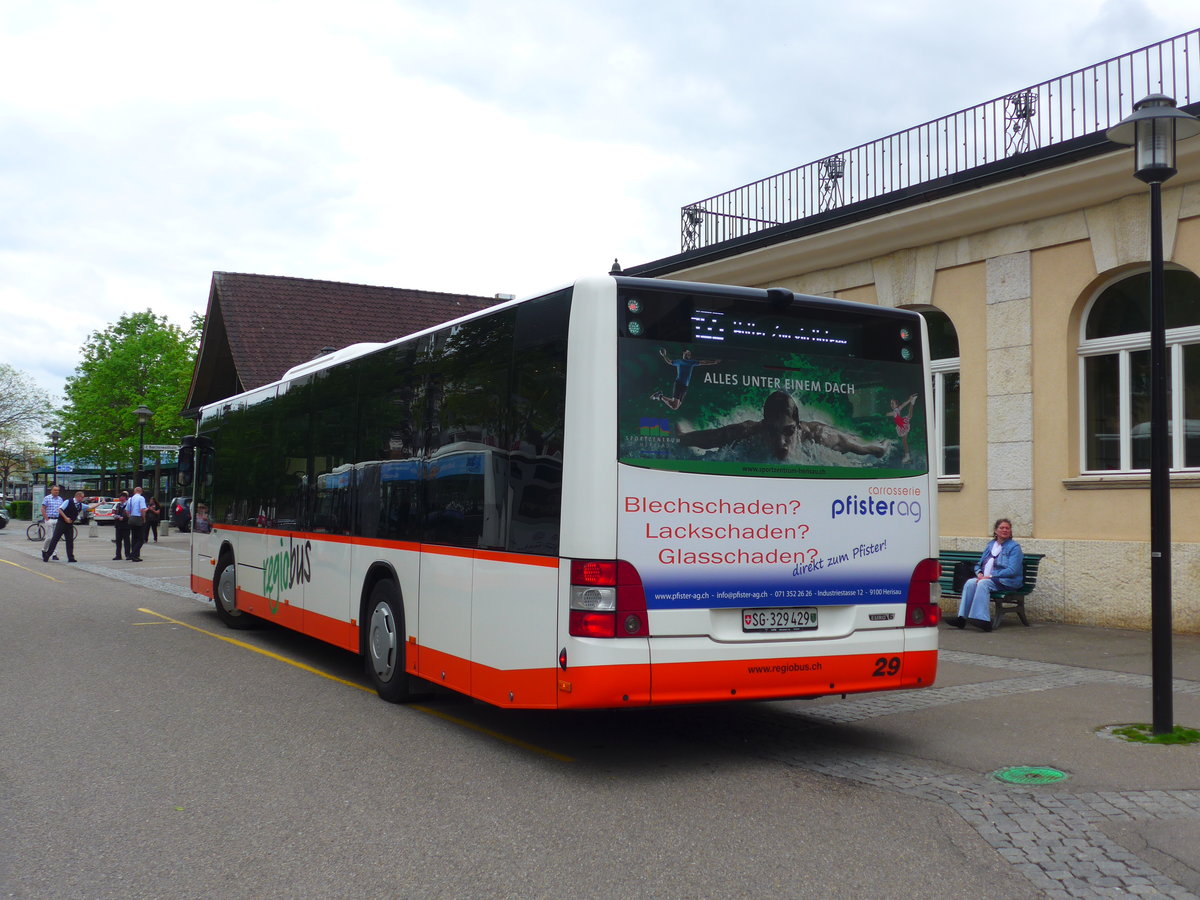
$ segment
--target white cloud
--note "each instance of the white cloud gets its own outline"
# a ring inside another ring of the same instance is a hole
[[[283,274],[448,291],[525,293],[608,268],[615,255],[627,266],[677,252],[680,206],[1194,27],[1193,0],[1065,0],[1059,3],[854,0],[835,6],[768,0],[733,5],[719,0],[412,0],[347,0],[337,3],[217,0],[196,8],[134,0],[44,0],[36,4],[7,4],[0,20],[0,79],[10,87],[0,102],[0,359],[28,371],[55,394],[75,365],[67,351],[126,313],[149,307],[182,325],[205,305],[212,270]]]

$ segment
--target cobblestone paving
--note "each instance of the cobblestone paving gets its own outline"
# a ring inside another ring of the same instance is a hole
[[[813,743],[808,743],[803,754],[790,749],[791,741],[781,741],[762,755],[802,769],[948,805],[974,827],[981,837],[1049,898],[1083,898],[1130,896],[1200,897],[1152,866],[1103,833],[1106,824],[1200,819],[1200,790],[1171,791],[1067,792],[1042,785],[1034,789],[994,782],[983,776],[955,775],[919,762],[903,763],[893,756],[828,742],[827,753],[812,753]],[[938,706],[1089,683],[1111,683],[1151,689],[1151,678],[1145,676],[953,651],[941,651],[941,661],[1011,670],[1013,679],[912,692],[872,695],[849,702],[809,707],[796,716],[815,723],[842,724]],[[1200,694],[1200,683],[1176,680],[1173,687],[1177,693]]]

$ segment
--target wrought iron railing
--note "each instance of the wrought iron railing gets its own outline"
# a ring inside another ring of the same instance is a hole
[[[987,102],[685,206],[681,211],[682,251],[687,252],[957,174],[1107,130],[1131,112],[1133,102],[1150,93],[1166,93],[1182,107],[1200,101],[1200,33],[1197,29]]]

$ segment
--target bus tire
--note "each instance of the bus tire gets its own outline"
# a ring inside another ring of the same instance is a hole
[[[419,698],[411,689],[411,680],[405,669],[405,638],[402,606],[397,588],[393,581],[384,578],[374,585],[369,596],[365,620],[367,628],[364,644],[365,669],[368,677],[381,699],[395,703],[406,702]]]
[[[226,553],[220,557],[214,577],[213,588],[213,597],[218,618],[230,629],[242,630],[256,627],[259,623],[255,617],[236,608],[236,566],[232,554]]]

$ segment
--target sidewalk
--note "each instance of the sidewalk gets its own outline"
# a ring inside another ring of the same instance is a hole
[[[61,539],[54,552],[59,560],[42,563],[40,559],[42,543],[29,541],[26,536],[27,521],[13,521],[0,532],[0,546],[30,556],[39,566],[66,566],[99,575],[159,589],[177,596],[194,597],[190,590],[190,534],[171,529],[170,533],[160,524],[158,543],[152,539],[141,548],[142,562],[115,561],[114,526],[90,523],[79,528],[79,536],[75,542],[76,564],[68,564],[65,544]]]
[[[949,802],[1005,857],[1041,887],[1080,897],[1096,896],[1097,884],[1121,893],[1200,897],[1200,745],[1168,746],[1131,743],[1110,735],[1111,726],[1153,721],[1152,640],[1147,632],[1038,623],[1032,611],[1030,628],[1010,617],[992,634],[941,626],[939,677],[933,690],[913,694],[936,702],[937,709],[907,716],[900,730],[917,740],[931,728],[943,737],[935,755],[942,764],[986,775]],[[1200,729],[1200,635],[1176,635],[1173,641],[1172,703],[1174,724]],[[1066,776],[1062,781],[1024,786],[1001,783],[992,773],[1016,766],[1052,769]]]

